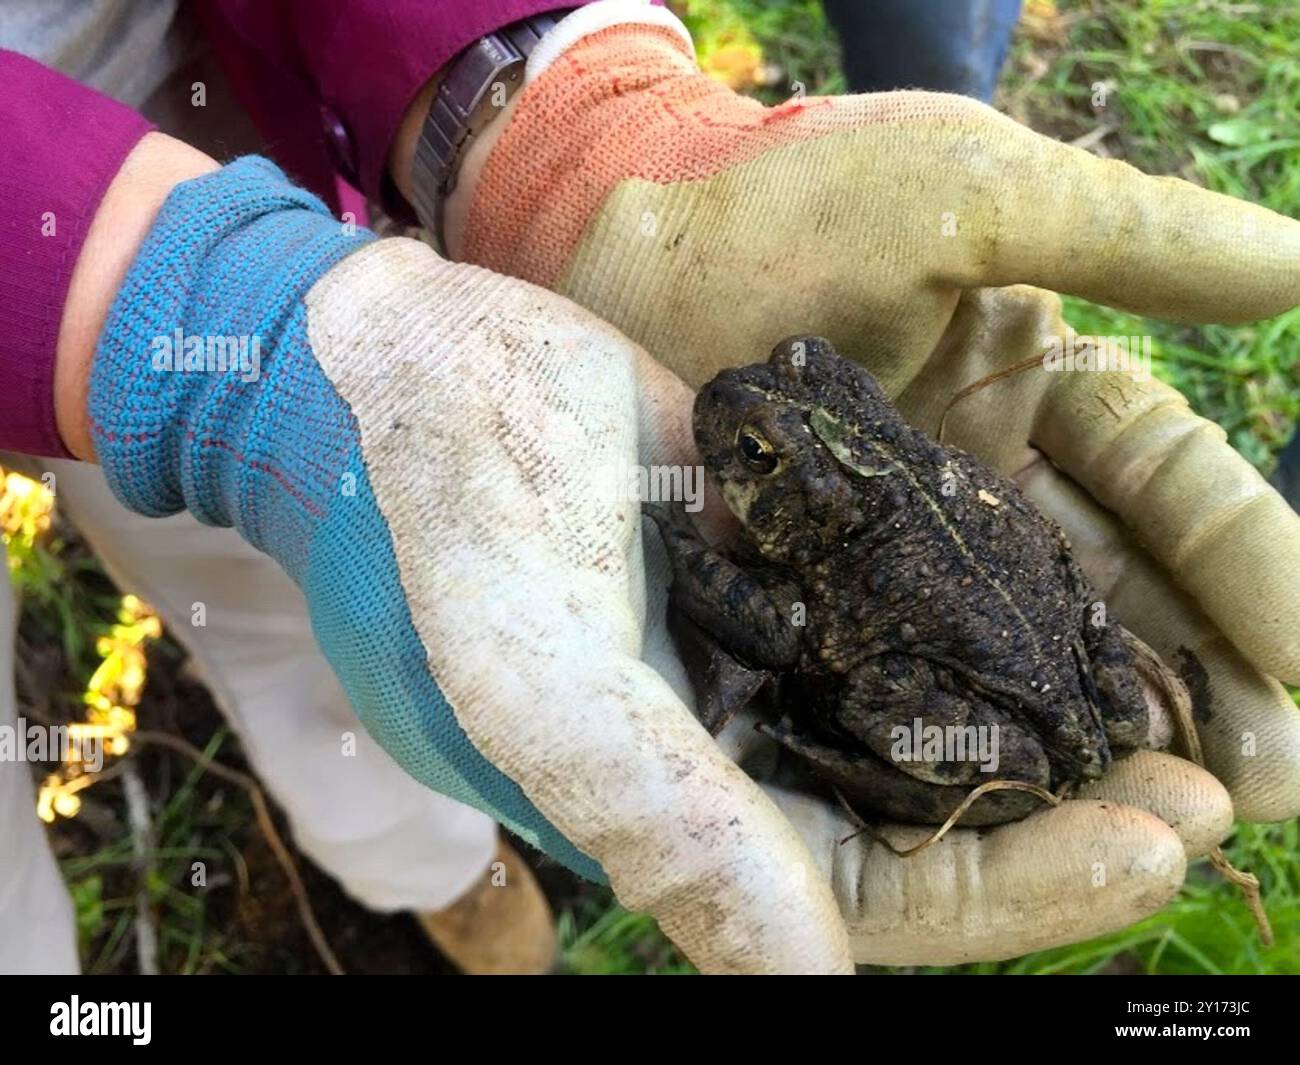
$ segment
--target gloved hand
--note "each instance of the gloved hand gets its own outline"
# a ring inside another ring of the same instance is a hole
[[[1242,321],[1274,314],[1300,302],[1300,224],[1259,208],[1057,144],[966,98],[921,92],[796,101],[768,109],[700,75],[681,27],[664,11],[607,0],[570,15],[530,57],[526,86],[471,153],[449,211],[451,247],[458,256],[536,281],[570,296],[621,328],[693,386],[725,366],[762,359],[775,341],[792,333],[819,333],[870,368],[910,420],[933,433],[950,400],[971,383],[1070,341],[1053,289],[1175,320]],[[1176,392],[1156,381],[1119,374],[1034,370],[996,381],[953,407],[943,440],[974,452],[1020,481],[1071,536],[1080,559],[1118,617],[1180,671],[1192,689],[1205,758],[1245,820],[1279,820],[1300,813],[1300,715],[1276,678],[1300,683],[1300,519]],[[907,904],[874,919],[871,899],[841,891],[860,959],[881,927],[906,916],[896,952],[883,947],[874,960],[951,956],[929,933],[971,914],[970,894],[1001,915],[983,923],[1034,939],[1032,927],[1052,898],[1036,862],[1060,863],[1070,841],[1044,832],[1020,864],[1003,848],[996,866],[979,840],[954,840],[951,858],[935,847],[888,877],[921,878],[917,863],[954,861],[969,877],[965,892],[911,889]],[[1226,828],[1213,788],[1171,759],[1123,782],[1122,798],[1177,823],[1183,814]],[[1017,907],[997,869],[1017,869],[1015,888],[1041,887],[1041,906]],[[1027,824],[987,834],[984,841],[1036,831]],[[1009,954],[996,934],[986,942],[992,952]],[[972,873],[971,855],[982,849],[987,860]]]
[[[96,451],[115,495],[129,508],[154,516],[187,509],[204,522],[230,526],[279,562],[304,590],[317,640],[366,726],[407,771],[427,785],[490,813],[522,836],[588,876],[604,871],[625,904],[650,912],[696,963],[710,971],[845,971],[850,966],[845,930],[826,881],[808,873],[813,859],[775,806],[714,744],[660,677],[641,661],[644,589],[638,500],[611,491],[611,474],[635,465],[638,437],[654,448],[663,411],[684,387],[611,328],[554,294],[474,267],[448,264],[420,243],[350,231],[267,162],[251,157],[174,188],[137,256],[103,329],[91,369],[89,408]]]

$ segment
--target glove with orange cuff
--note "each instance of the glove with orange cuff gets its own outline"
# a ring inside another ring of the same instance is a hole
[[[686,30],[667,11],[623,0],[603,0],[567,16],[531,54],[524,88],[468,154],[447,214],[453,255],[554,288],[604,317],[694,387],[725,366],[759,360],[783,335],[818,333],[871,370],[910,420],[933,434],[949,401],[966,386],[1037,356],[1068,338],[1056,290],[1174,320],[1248,321],[1300,304],[1300,224],[1260,208],[1060,145],[963,96],[915,92],[795,99],[773,108],[742,97],[699,72]],[[1175,391],[1147,376],[1034,369],[998,380],[953,406],[943,439],[1020,478],[1040,505],[1067,530],[1088,573],[1121,620],[1181,671],[1196,695],[1205,761],[1245,820],[1280,820],[1300,814],[1300,714],[1279,681],[1300,682],[1300,519]],[[847,914],[859,960],[945,960],[971,955],[938,947],[933,932],[963,936],[963,915],[927,910],[916,887],[895,912],[895,947],[886,947],[870,899],[852,891]],[[1223,826],[1204,781],[1168,766],[1126,786],[1121,800],[1175,821],[1187,814]],[[1027,905],[984,924],[1001,928],[974,955],[1008,954],[1013,927],[1023,947],[1087,933],[1062,917],[1054,937],[1025,932],[1049,909]],[[928,850],[937,882],[971,863],[973,840]],[[1051,876],[1020,879],[1021,897],[1049,897]],[[1030,847],[1040,860],[1071,864],[1062,847]],[[897,889],[863,872],[859,888]],[[845,877],[844,850],[831,863]]]

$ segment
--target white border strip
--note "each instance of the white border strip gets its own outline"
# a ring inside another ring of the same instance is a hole
[[[694,56],[693,40],[684,24],[666,7],[652,5],[649,0],[597,0],[578,9],[565,17],[551,30],[543,36],[527,60],[524,79],[526,85],[538,77],[565,51],[582,38],[609,27],[622,24],[641,24],[665,27],[677,33]]]

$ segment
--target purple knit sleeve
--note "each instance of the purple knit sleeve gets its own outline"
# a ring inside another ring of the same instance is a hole
[[[129,151],[152,126],[137,113],[17,53],[0,50],[0,273],[0,448],[35,455],[70,457],[57,432],[53,398],[53,370],[61,315],[72,274],[98,204]]]
[[[347,3],[323,4],[313,0],[204,0],[198,6],[208,37],[241,101],[257,123],[278,161],[327,200],[331,198],[318,173],[330,166],[376,201],[384,200],[383,175],[389,149],[404,112],[424,84],[453,57],[480,36],[520,19],[555,9],[581,7],[587,0],[351,0]]]

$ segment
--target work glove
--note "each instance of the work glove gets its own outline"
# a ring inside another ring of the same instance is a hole
[[[1153,646],[1189,685],[1203,757],[1244,820],[1282,820],[1300,813],[1300,714],[1279,681],[1300,682],[1300,519],[1175,391],[1143,374],[1096,372],[1063,358],[1005,375],[1037,357],[1086,353],[1064,325],[1056,290],[1171,320],[1238,322],[1276,314],[1300,302],[1300,224],[1257,207],[1057,144],[965,97],[913,92],[792,100],[773,109],[741,97],[698,72],[687,33],[666,10],[604,0],[567,17],[530,56],[524,87],[467,159],[451,244],[456,255],[563,292],[617,326],[694,387],[725,366],[757,361],[789,333],[819,334],[870,369],[912,423],[944,439],[1016,477],[1074,541],[1077,556],[1119,620]],[[1074,815],[1067,810],[971,838],[954,835],[903,865],[875,872],[876,843],[863,843],[862,865],[835,851],[836,877],[859,880],[859,891],[837,886],[860,960],[950,960],[961,951],[936,941],[949,933],[983,944],[972,956],[996,956],[1087,934],[1112,918],[1034,933],[1034,922],[1060,909],[1051,895],[1058,876],[1086,877],[1088,848],[1115,837],[1034,829]],[[1226,827],[1224,797],[1178,761],[1144,754],[1149,770],[1129,771],[1117,796],[1174,824]],[[842,825],[809,836],[816,855]],[[1141,846],[1125,851],[1130,867],[1140,865]],[[1153,894],[1132,912],[1160,905]]]
[[[89,408],[96,451],[115,495],[132,510],[155,517],[187,509],[204,523],[233,527],[283,567],[305,593],[316,638],[367,729],[416,780],[482,810],[580,873],[607,877],[623,903],[652,914],[693,961],[713,972],[847,972],[848,939],[827,881],[811,873],[813,859],[775,805],[726,757],[641,654],[645,605],[639,500],[617,489],[617,472],[636,468],[638,438],[655,447],[662,411],[679,406],[684,387],[606,324],[550,292],[473,267],[446,263],[423,244],[404,239],[380,240],[337,220],[266,161],[250,157],[175,187],[142,246],[109,314],[91,369]]]

